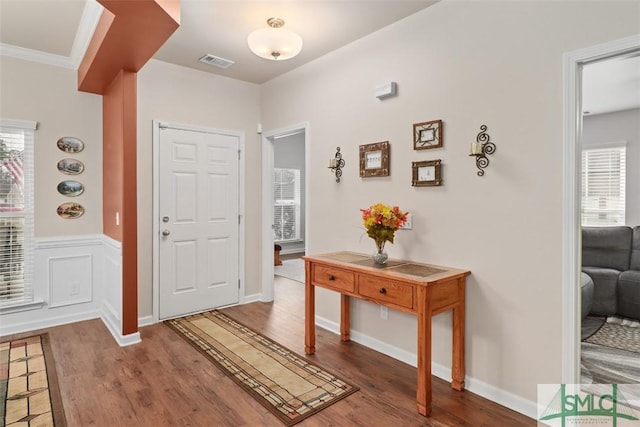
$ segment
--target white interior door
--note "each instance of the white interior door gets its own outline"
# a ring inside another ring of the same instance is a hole
[[[164,319],[239,302],[239,136],[169,128],[160,128],[159,153],[159,219],[159,318]]]

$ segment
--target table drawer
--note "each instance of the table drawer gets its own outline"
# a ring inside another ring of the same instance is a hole
[[[312,272],[312,282],[316,285],[333,289],[340,291],[344,291],[355,292],[355,277],[354,273],[338,269],[331,267],[327,267],[319,265],[313,265]]]
[[[358,293],[363,296],[385,303],[389,303],[412,309],[414,300],[413,293],[413,287],[411,286],[389,280],[381,279],[370,276],[362,275],[359,278],[359,288]]]

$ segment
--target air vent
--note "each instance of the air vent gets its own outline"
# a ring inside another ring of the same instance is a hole
[[[210,65],[225,69],[229,67],[236,62],[230,60],[214,56],[215,55],[207,54],[198,59],[199,61]]]

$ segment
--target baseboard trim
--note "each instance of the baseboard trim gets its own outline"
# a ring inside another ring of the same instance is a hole
[[[139,317],[138,322],[138,327],[142,327],[151,325],[155,323],[153,319],[153,316],[150,315],[148,316]]]
[[[519,396],[496,387],[485,382],[466,375],[465,380],[465,386],[466,390],[527,416],[536,419],[537,415],[537,408],[536,403],[523,398]],[[413,353],[389,344],[357,331],[351,330],[351,340],[400,361],[415,367],[417,366],[417,355]],[[337,335],[340,335],[340,324],[316,315],[316,325]],[[432,374],[437,377],[449,382],[451,381],[451,368],[434,362],[432,362]]]
[[[120,326],[115,324],[112,318],[107,315],[104,312],[100,317],[107,328],[120,347],[123,347],[131,345],[141,343],[141,338],[139,332],[136,332],[132,334],[122,335],[120,330]]]
[[[240,299],[239,304],[242,305],[257,302],[265,302],[263,299],[263,294],[261,293],[258,293],[254,294],[245,296]]]
[[[0,336],[4,336],[13,334],[33,331],[62,325],[72,323],[100,318],[102,314],[98,311],[94,310],[49,318],[44,319],[14,324],[8,327],[0,327]]]

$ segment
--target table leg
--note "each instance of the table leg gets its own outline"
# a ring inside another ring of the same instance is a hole
[[[350,297],[347,295],[341,294],[341,321],[340,323],[341,339],[343,342],[350,341]]]
[[[431,320],[430,293],[428,287],[420,286],[416,287],[417,293],[418,311],[417,309],[418,321],[417,365],[417,409],[420,414],[426,416],[430,414],[431,410],[432,393],[431,380],[431,339],[432,327]]]
[[[465,278],[461,278],[458,283],[460,298],[460,302],[453,310],[453,334],[452,357],[452,380],[451,387],[456,390],[461,391],[464,389],[465,369],[464,354],[465,356]]]
[[[311,283],[310,262],[305,263],[306,268],[305,291],[305,354],[315,354],[315,342],[316,338],[315,327],[315,288]]]

